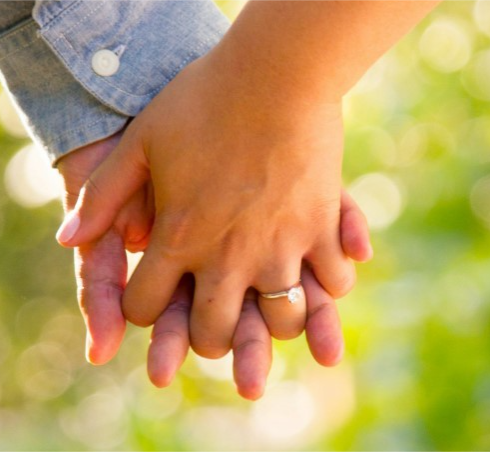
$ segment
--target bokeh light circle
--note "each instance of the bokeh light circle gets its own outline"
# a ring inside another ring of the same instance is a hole
[[[490,36],[490,2],[487,0],[476,0],[473,11],[473,17],[476,24],[480,31],[489,36]]]
[[[19,114],[16,110],[6,92],[5,91],[0,93],[0,122],[2,126],[7,132],[10,135],[19,138],[26,138],[28,134],[24,125],[20,118]]]
[[[47,400],[57,398],[69,388],[73,380],[72,373],[72,368],[67,356],[58,344],[47,342],[42,342],[32,346],[23,352],[17,362],[17,368],[18,380],[25,394],[34,399],[43,400]]]
[[[462,82],[467,92],[473,97],[480,100],[490,101],[490,50],[484,50],[474,55],[474,56],[465,68],[462,74]]]
[[[31,144],[23,148],[14,155],[9,162],[5,171],[4,180],[6,189],[11,199],[21,206],[27,208],[33,208],[42,206],[53,200],[61,198],[62,191],[62,182],[60,177],[56,170],[52,169],[41,151]]]
[[[302,437],[305,432],[310,426],[315,417],[316,412],[315,401],[307,386],[300,382],[294,381],[284,381],[268,389],[267,397],[260,400],[255,404],[251,412],[251,416],[252,428],[256,433],[265,443],[269,443],[275,446],[283,446],[289,444],[298,437]]]
[[[399,186],[393,179],[386,175],[381,173],[372,173],[361,177],[352,183],[348,190],[366,216],[369,226],[373,230],[379,230],[387,228],[398,218],[402,211],[403,205],[403,200],[401,191]]]
[[[446,73],[454,72],[464,67],[469,60],[472,52],[472,44],[470,38],[463,28],[458,22],[448,19],[439,19],[431,24],[424,32],[419,42],[419,48],[420,54],[426,63],[439,72]]]
[[[474,214],[486,227],[490,229],[490,174],[478,180],[474,185],[471,191],[470,198],[470,202],[472,210]]]

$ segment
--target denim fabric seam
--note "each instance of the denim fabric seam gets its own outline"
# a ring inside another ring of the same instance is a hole
[[[100,117],[95,121],[90,123],[85,126],[79,127],[75,129],[71,129],[62,133],[57,134],[56,137],[51,140],[46,141],[47,146],[48,145],[59,142],[62,137],[65,137],[76,132],[79,132],[85,130],[89,130],[96,126],[99,123],[107,118],[113,117],[112,116],[112,115],[104,113],[102,113]]]
[[[0,44],[4,40],[9,39],[24,31],[29,26],[35,25],[35,21],[32,19],[27,19],[24,23],[20,24],[17,29],[10,32],[0,37]],[[21,47],[17,48],[13,51],[0,58],[0,62],[5,60],[5,59],[9,58],[22,50],[32,45],[32,43],[38,38],[37,36],[30,40]]]
[[[43,22],[43,28],[49,29],[55,26],[59,22],[68,14],[83,0],[76,0],[70,5],[64,9],[60,10],[60,11],[56,16],[49,19],[45,24]]]
[[[51,140],[45,144],[48,149],[50,145],[57,145],[57,152],[51,152],[49,153],[55,157],[52,161],[52,167],[56,167],[60,159],[78,149],[91,143],[105,139],[122,130],[125,126],[130,118],[129,117],[123,118],[122,116],[114,120],[114,115],[105,115],[89,126],[72,130],[67,134],[59,135],[59,138]],[[89,141],[85,141],[78,146],[73,146],[73,142],[72,140],[68,149],[64,148],[61,145],[63,141],[60,137],[74,136],[76,132],[87,132],[86,135],[92,130],[97,128],[101,123],[105,124],[108,129],[112,129],[111,133],[105,132],[99,137],[95,139],[92,137]],[[105,121],[105,119],[112,119],[112,121]],[[61,153],[59,147],[64,150]],[[113,130],[116,125],[117,129]]]
[[[105,5],[104,4],[103,2],[100,2],[97,7],[89,11],[77,22],[72,25],[68,30],[61,32],[59,37],[52,42],[54,43],[60,39],[64,36],[68,35],[71,32],[76,28],[82,24]]]
[[[34,22],[33,18],[28,18],[18,24],[12,29],[9,30],[4,33],[0,34],[0,42],[17,34],[21,31],[32,22]]]

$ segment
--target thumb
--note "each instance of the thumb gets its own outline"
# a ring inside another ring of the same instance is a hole
[[[65,218],[57,233],[56,238],[62,246],[73,247],[93,241],[103,235],[113,224],[120,210],[128,200],[149,178],[149,167],[140,141],[125,136],[117,147],[88,178],[81,191],[77,202],[74,208]]]

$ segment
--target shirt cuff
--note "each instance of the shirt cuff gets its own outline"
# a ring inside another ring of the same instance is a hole
[[[166,84],[185,66],[211,49],[226,31],[230,24],[210,0],[184,1],[75,1],[67,0],[55,1],[45,0],[37,3],[31,18],[24,21],[0,36],[0,71],[5,83],[21,111],[34,140],[47,151],[53,163],[68,152],[107,137],[122,129],[130,117],[139,113]],[[102,50],[109,51],[110,56],[118,58],[116,66],[109,67],[111,75],[101,75],[96,72],[97,64],[93,62],[94,55]]]
[[[40,35],[55,52],[66,67],[87,90],[104,104],[124,115],[133,116],[139,113],[146,104],[189,63],[207,52],[218,42],[228,27],[228,22],[211,0],[184,1],[180,0],[100,1],[43,1],[37,3],[32,16],[40,27]],[[102,50],[109,51],[120,65],[117,71],[112,75],[103,76],[96,73],[93,61],[94,55]]]
[[[4,84],[8,89],[32,139],[48,154],[53,166],[61,156],[71,151],[114,134],[126,124],[128,117],[117,112],[102,104],[85,90],[66,69],[55,55],[37,34],[39,27],[32,19],[28,19],[0,37],[0,71]]]

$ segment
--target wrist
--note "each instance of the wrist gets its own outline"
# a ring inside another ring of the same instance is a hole
[[[255,129],[261,133],[292,133],[296,130],[301,131],[305,126],[309,128],[316,124],[320,126],[326,122],[341,119],[342,95],[326,89],[325,79],[321,85],[306,82],[299,77],[283,73],[268,60],[235,42],[232,37],[225,42],[221,43],[199,63],[205,67],[204,72],[213,87],[203,95],[208,98],[207,105],[217,102],[226,103],[226,109],[233,113],[228,119],[236,124],[246,125],[247,129]]]

